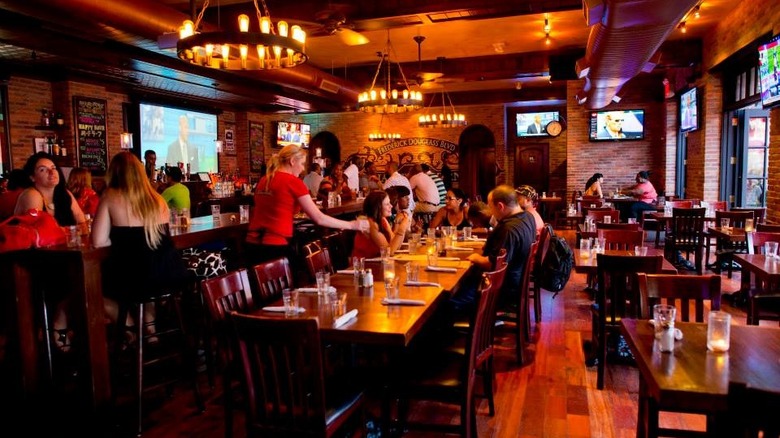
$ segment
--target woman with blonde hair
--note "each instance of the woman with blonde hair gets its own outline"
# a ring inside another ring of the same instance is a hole
[[[180,256],[167,232],[169,213],[167,204],[151,185],[141,161],[132,153],[125,151],[114,156],[109,165],[107,177],[107,188],[100,201],[93,226],[92,241],[95,247],[111,247],[106,278],[111,281],[106,290],[108,297],[105,301],[106,312],[114,322],[117,317],[118,305],[112,298],[132,300],[134,296],[150,293],[159,288],[176,288],[188,280],[188,274]],[[153,321],[153,309],[147,306],[144,317],[148,321]]]
[[[369,228],[367,220],[343,221],[332,217],[321,212],[311,197],[308,189],[299,176],[305,167],[307,152],[295,145],[287,145],[272,157],[267,174],[257,183],[254,199],[254,205],[246,240],[246,260],[250,266],[281,257],[286,257],[293,262],[291,248],[289,241],[293,235],[293,216],[300,209],[314,222],[322,227],[365,231]]]
[[[92,189],[92,183],[91,172],[85,168],[77,167],[71,170],[67,183],[68,188],[74,196],[79,206],[85,214],[88,214],[94,218],[99,201],[99,197],[96,192]]]

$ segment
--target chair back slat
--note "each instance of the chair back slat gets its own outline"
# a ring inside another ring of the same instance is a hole
[[[604,222],[604,218],[608,216],[611,218],[611,222],[615,223],[619,222],[619,211],[612,209],[589,209],[585,215],[585,221],[590,220],[597,223]]]
[[[760,224],[764,223],[766,216],[766,207],[735,207],[730,210],[733,211],[749,211],[753,212],[754,216],[755,224]]]
[[[293,287],[293,281],[288,259],[286,258],[280,258],[253,266],[251,269],[257,286],[255,298],[259,305],[263,305],[267,303],[278,299],[281,297],[283,289]]]
[[[324,248],[306,256],[305,259],[312,280],[316,279],[316,273],[320,271],[325,271],[333,275],[335,271],[331,261],[328,248]]]
[[[716,222],[716,226],[720,226],[720,219],[725,218],[730,219],[730,226],[737,228],[745,228],[745,221],[748,219],[754,219],[754,211],[738,211],[732,210],[730,211],[716,211],[715,214]]]
[[[637,274],[641,272],[648,273],[657,273],[661,272],[663,257],[659,255],[655,256],[626,256],[598,254],[597,259],[598,284],[599,290],[597,301],[601,315],[601,323],[617,324],[622,317],[641,317],[641,311],[637,278]]]
[[[770,232],[755,231],[746,233],[747,247],[749,254],[764,254],[764,243],[769,242],[780,242],[780,233]]]
[[[251,287],[246,269],[240,269],[221,276],[203,280],[201,286],[209,313],[209,320],[214,334],[217,339],[218,353],[223,366],[228,366],[230,359],[230,348],[228,342],[230,330],[226,326],[225,320],[231,311],[247,312],[255,308]]]
[[[603,229],[598,231],[598,237],[605,239],[606,250],[624,250],[633,251],[635,246],[642,246],[644,243],[644,231],[640,230],[611,230]]]
[[[673,208],[671,226],[669,231],[670,237],[674,238],[676,246],[685,245],[703,245],[705,208]]]
[[[638,285],[641,296],[641,316],[645,318],[652,318],[652,305],[665,303],[675,306],[680,313],[680,320],[686,322],[694,321],[699,323],[704,322],[704,302],[710,300],[710,310],[721,310],[721,277],[717,275],[685,275],[663,274],[651,274],[639,273],[638,278]],[[695,311],[693,320],[691,319],[690,310],[691,302],[693,302]]]

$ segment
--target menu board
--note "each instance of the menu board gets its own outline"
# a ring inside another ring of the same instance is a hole
[[[106,100],[75,96],[74,101],[74,110],[75,114],[78,160],[80,166],[89,170],[100,173],[106,173],[107,167],[106,109]]]

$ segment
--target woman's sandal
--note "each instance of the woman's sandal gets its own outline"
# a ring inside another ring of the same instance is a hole
[[[54,329],[52,334],[55,347],[61,352],[66,353],[71,350],[72,342],[71,342],[73,331],[67,327],[62,329]]]

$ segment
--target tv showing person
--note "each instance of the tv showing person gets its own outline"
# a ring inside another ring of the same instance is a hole
[[[542,134],[541,117],[538,113],[534,117],[534,121],[533,123],[528,125],[526,132],[529,134]]]
[[[166,159],[171,165],[175,165],[180,162],[184,164],[185,170],[190,164],[189,172],[194,173],[199,171],[199,160],[198,147],[190,143],[189,136],[189,120],[187,116],[181,115],[178,120],[179,132],[178,136],[173,142],[169,144]]]
[[[607,112],[604,117],[605,123],[601,130],[599,137],[602,138],[626,138],[626,135],[623,130],[624,113],[620,111]]]

